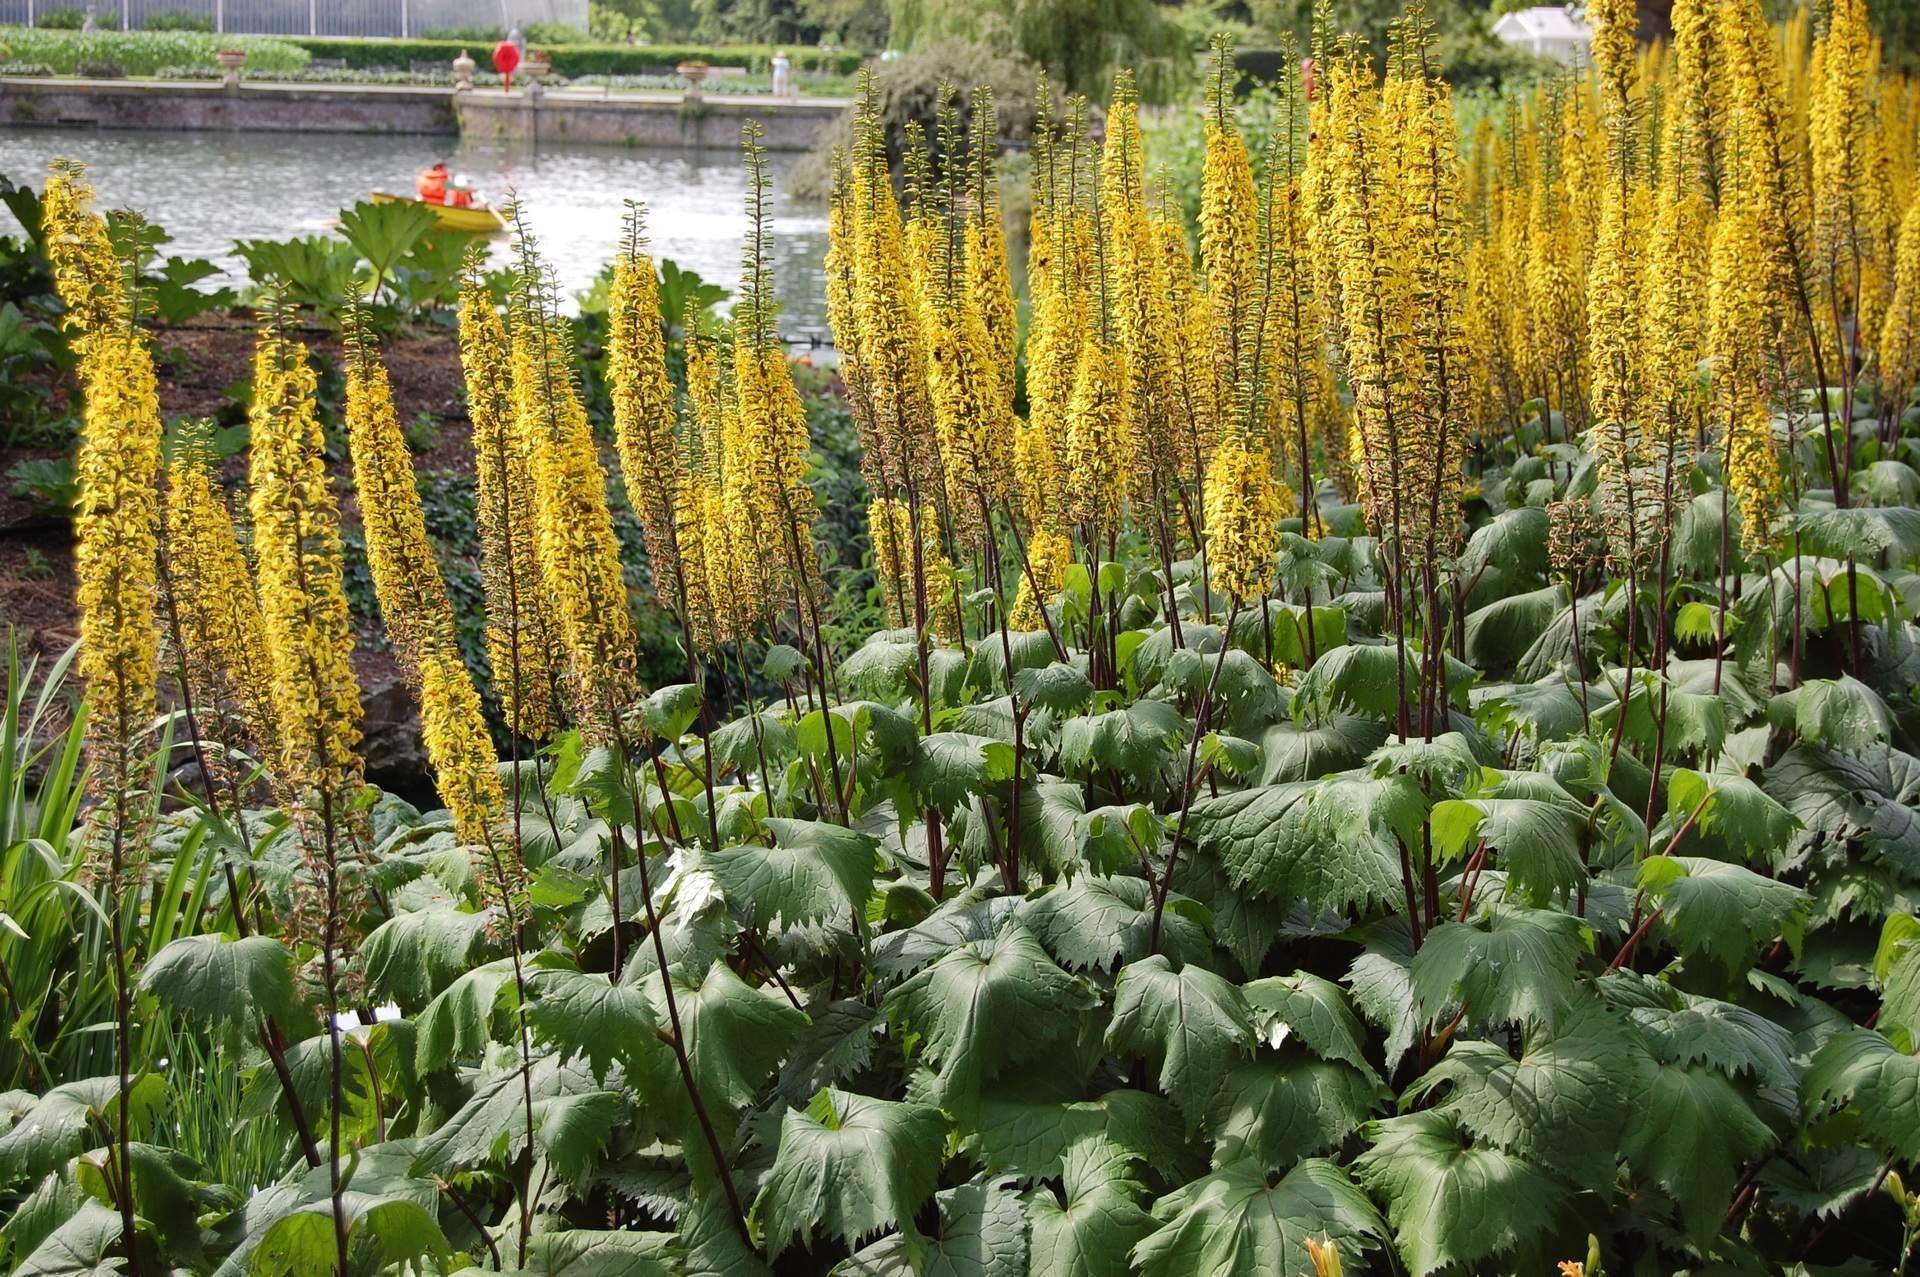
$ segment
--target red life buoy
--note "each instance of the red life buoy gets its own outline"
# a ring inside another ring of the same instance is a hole
[[[503,77],[505,88],[511,91],[511,73],[520,65],[520,52],[517,46],[509,40],[503,40],[494,47],[491,57],[492,65]]]

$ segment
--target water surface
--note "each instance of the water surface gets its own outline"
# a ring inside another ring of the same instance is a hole
[[[375,189],[410,193],[416,172],[439,159],[472,178],[497,203],[513,190],[568,294],[585,289],[618,246],[624,199],[645,202],[653,252],[730,288],[738,281],[746,178],[735,151],[485,143],[441,137],[243,132],[116,131],[10,127],[0,130],[0,173],[39,188],[50,157],[63,156],[84,162],[105,206],[135,208],[173,237],[166,252],[211,259],[226,271],[225,283],[245,284],[245,263],[232,251],[235,239],[287,239],[327,230],[340,210]],[[780,187],[794,155],[768,157],[775,190],[776,284],[785,308],[782,331],[790,336],[825,334],[822,264],[826,243],[825,216],[820,206],[785,199]],[[0,230],[16,230],[12,216],[0,209]],[[505,260],[507,240],[495,238],[495,255]]]

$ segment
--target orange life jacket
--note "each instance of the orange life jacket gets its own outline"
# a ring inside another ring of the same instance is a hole
[[[416,186],[420,198],[430,202],[444,202],[449,175],[444,165],[436,165],[422,172],[417,179]]]

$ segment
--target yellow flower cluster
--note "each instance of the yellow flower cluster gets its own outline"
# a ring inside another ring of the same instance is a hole
[[[251,411],[251,510],[257,585],[273,671],[280,778],[298,792],[310,791],[337,816],[342,804],[350,803],[362,784],[362,762],[357,751],[362,713],[359,686],[351,663],[355,640],[343,581],[338,507],[326,476],[323,436],[316,401],[316,378],[304,346],[285,335],[285,316],[274,307],[265,318],[255,357]]]
[[[141,761],[137,741],[152,720],[156,704],[158,633],[155,610],[158,575],[159,487],[163,427],[151,354],[122,283],[122,269],[101,218],[90,210],[92,192],[78,166],[56,165],[47,184],[43,215],[44,233],[77,359],[85,406],[74,470],[75,575],[81,632],[78,667],[92,704],[89,747],[94,759],[92,786],[110,808],[121,847],[135,846],[127,797],[137,786]]]
[[[207,449],[204,433],[197,429],[181,442],[168,460],[164,518],[167,578],[172,614],[178,625],[182,659],[197,713],[220,728],[220,740],[264,758],[276,738],[272,664],[262,613],[247,559]]]
[[[452,815],[457,836],[466,845],[492,845],[492,826],[506,805],[479,696],[461,657],[452,606],[428,534],[412,463],[394,404],[388,372],[365,328],[364,310],[351,310],[346,380],[346,426],[372,582],[386,627],[420,700],[423,741],[439,792]]]
[[[559,681],[564,664],[551,605],[541,583],[532,524],[532,474],[526,438],[517,427],[518,412],[511,381],[512,352],[503,320],[480,276],[485,251],[476,247],[469,253],[459,306],[459,335],[475,466],[475,501],[486,597],[488,651],[496,691],[512,731],[533,741],[547,741],[557,729]]]

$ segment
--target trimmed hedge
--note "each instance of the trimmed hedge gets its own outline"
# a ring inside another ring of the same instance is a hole
[[[768,72],[777,45],[702,46],[690,45],[553,44],[539,47],[549,54],[555,73],[571,78],[586,75],[640,75],[651,69],[671,68],[683,61],[697,60],[718,66],[743,66],[754,72]],[[415,62],[450,62],[463,48],[485,67],[491,47],[463,40],[403,40],[332,37],[290,37],[286,39],[315,57],[342,60],[348,68],[406,68]],[[828,51],[794,45],[786,49],[796,71],[816,71],[850,76],[866,61],[866,54],[854,51]]]
[[[181,31],[147,32],[75,31],[7,26],[0,28],[0,44],[9,47],[12,61],[47,65],[58,75],[75,75],[82,64],[113,64],[129,76],[150,76],[167,67],[217,68],[216,52],[236,47],[248,51],[247,73],[257,75],[295,70],[307,65],[312,55],[288,41],[271,37],[220,35]]]

